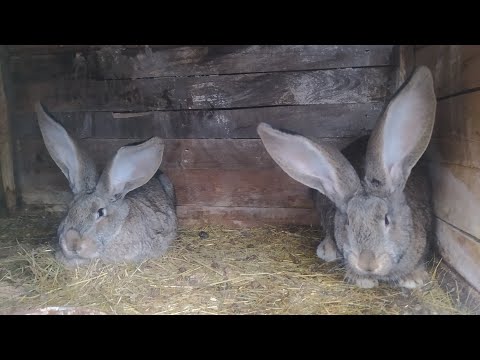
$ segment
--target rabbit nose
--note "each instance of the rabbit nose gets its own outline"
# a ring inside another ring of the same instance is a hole
[[[81,236],[80,236],[79,232],[73,229],[69,229],[66,233],[63,239],[63,245],[67,251],[75,253],[79,249],[80,245]]]
[[[358,260],[358,267],[362,270],[366,272],[373,272],[377,269],[378,265],[376,261],[375,254],[370,250],[365,250],[360,253]]]

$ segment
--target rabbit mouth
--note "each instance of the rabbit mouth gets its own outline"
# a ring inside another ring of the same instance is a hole
[[[363,276],[383,277],[388,275],[391,269],[391,262],[390,258],[386,253],[378,257],[374,257],[373,255],[369,255],[366,257],[371,257],[366,260],[363,254],[356,256],[351,252],[347,257],[347,263],[351,270],[357,274]]]
[[[80,233],[73,229],[69,229],[65,234],[65,236],[60,237],[60,247],[64,255],[68,259],[72,259],[76,258],[85,259],[92,259],[98,257],[98,253],[96,244],[94,240],[89,237],[85,237],[80,235]]]

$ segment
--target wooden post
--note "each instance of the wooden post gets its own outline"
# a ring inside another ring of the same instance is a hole
[[[413,45],[399,45],[394,48],[393,55],[394,57],[393,62],[396,67],[393,87],[393,93],[396,92],[405,81],[412,73],[414,69],[415,65],[415,49]]]
[[[0,161],[2,180],[5,197],[6,206],[9,214],[12,214],[16,209],[17,202],[16,195],[16,190],[14,176],[12,141],[9,119],[7,97],[4,78],[5,64],[5,56],[3,56],[3,49],[0,49]]]

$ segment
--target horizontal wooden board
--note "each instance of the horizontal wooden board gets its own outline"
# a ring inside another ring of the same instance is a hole
[[[82,138],[113,138],[117,139],[134,138],[147,138],[154,136],[171,139],[186,138],[259,138],[256,128],[260,122],[267,122],[276,128],[282,128],[315,137],[334,137],[357,136],[365,133],[372,129],[383,107],[383,103],[369,103],[365,104],[329,104],[302,106],[285,106],[244,109],[222,110],[199,110],[131,113],[133,112],[116,113],[108,112],[71,112],[51,113],[72,135]],[[17,113],[12,115],[15,133],[17,138],[34,137],[41,137],[35,113]]]
[[[249,227],[271,225],[319,225],[319,215],[312,209],[284,208],[259,208],[237,207],[216,207],[194,206],[177,206],[177,215],[179,219],[179,225],[187,227],[211,225],[222,226],[233,228]]]
[[[417,65],[427,65],[432,71],[434,77],[436,93],[437,97],[443,97],[453,95],[463,91],[480,87],[480,45],[436,45],[417,49],[415,56]]]
[[[142,111],[192,109],[218,109],[280,105],[305,105],[351,103],[365,103],[384,100],[388,83],[389,68],[362,68],[296,72],[286,72],[215,76],[158,78],[129,80],[57,80],[26,84],[16,83],[16,95],[11,109],[16,112],[33,112],[33,104],[40,99],[53,112],[100,111]]]
[[[261,140],[257,139],[166,139],[165,144],[165,150],[161,167],[165,169],[175,168],[186,169],[254,169],[273,168],[277,166],[266,151]],[[38,174],[56,167],[41,139],[28,139],[16,141],[17,168],[21,174],[31,171]],[[98,165],[104,166],[120,147],[128,144],[137,142],[144,139],[84,139],[79,141],[80,145],[93,157]],[[352,142],[355,138],[342,138],[320,139],[319,141],[326,142],[340,149]]]
[[[480,169],[480,142],[454,137],[449,138],[445,137],[446,138],[440,138],[432,139],[426,153],[427,158],[437,163],[439,162]]]
[[[70,52],[87,51],[91,51],[98,50],[107,46],[112,46],[110,45],[49,45],[6,45],[8,51],[11,56],[26,55],[37,55],[56,54]],[[182,47],[181,45],[147,45],[150,47],[153,49],[166,49]],[[143,49],[146,45],[141,45],[135,44],[133,45],[121,45],[122,47],[130,49]]]
[[[287,225],[296,225],[319,226],[319,217],[314,209],[292,208],[265,208],[243,207],[222,207],[200,206],[182,206],[177,206],[177,215],[180,228],[191,227],[201,227],[210,225],[223,226],[230,228],[236,228],[264,226]],[[66,204],[59,205],[23,205],[28,209],[33,208],[37,210],[40,208],[48,212],[64,212],[68,209]]]
[[[480,238],[480,206],[480,170],[475,168],[469,168],[457,165],[449,164],[433,164],[432,169],[433,197],[433,205],[435,214],[439,217],[458,228],[475,237]]]
[[[194,169],[165,169],[165,173],[169,176],[176,189],[178,205],[184,205],[250,207],[271,207],[312,208],[313,204],[310,189],[291,178],[279,168],[271,169],[244,169],[240,170]],[[22,200],[28,204],[59,204],[69,201],[69,192],[68,183],[59,169],[53,168],[37,173],[33,171],[21,174],[19,178]]]
[[[88,47],[84,46],[56,48],[51,46],[39,53],[43,49],[21,49],[11,52],[10,64],[13,78],[17,81],[36,81],[56,78],[73,79],[89,78],[102,79],[124,79],[175,76],[210,75],[241,73],[324,69],[371,66],[390,66],[391,45],[271,45],[217,45],[215,46],[189,46],[165,47],[152,46],[101,46]]]
[[[165,169],[177,191],[177,201],[179,205],[221,206],[226,207],[230,206],[265,207],[312,208],[313,204],[311,192],[309,188],[297,182],[291,178],[279,168],[273,169],[236,170],[198,169],[191,170],[179,169]]]
[[[480,90],[474,92],[460,95],[439,101],[437,105],[436,115],[436,119],[433,136],[436,137],[454,137],[460,140],[464,140],[480,141]]]
[[[446,262],[449,264],[473,286],[480,292],[480,244],[478,240],[459,230],[440,219],[437,219],[436,225],[436,235],[440,252]]]

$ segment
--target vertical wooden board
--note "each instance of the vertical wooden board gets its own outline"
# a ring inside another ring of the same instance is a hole
[[[432,140],[426,154],[428,158],[435,162],[441,162],[462,165],[468,167],[480,168],[480,90],[475,92],[459,95],[439,101],[437,105],[436,120]]]
[[[455,137],[460,140],[464,140],[480,141],[480,90],[475,92],[459,95],[446,99],[442,100],[437,103],[436,118],[433,137]]]
[[[11,213],[16,210],[17,200],[17,196],[14,173],[14,166],[11,129],[9,115],[9,106],[8,102],[4,76],[5,76],[5,68],[3,59],[0,56],[0,161],[2,181],[5,200],[8,212]]]
[[[438,243],[439,250],[445,261],[449,264],[471,284],[478,291],[480,291],[480,244],[477,239],[457,229],[440,219],[436,220],[436,236]]]
[[[416,50],[415,56],[417,65],[426,65],[431,69],[434,76],[436,95],[440,98],[453,95],[463,91],[478,88],[480,87],[480,45],[436,45],[434,46],[429,46]]]
[[[396,92],[403,84],[409,77],[412,73],[414,69],[415,65],[415,50],[413,45],[399,45],[395,47],[393,53],[395,70],[394,79],[393,89],[392,93]]]
[[[449,223],[475,237],[480,238],[480,170],[451,164],[433,164],[431,169],[433,192],[433,205],[435,214]]]

